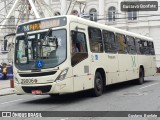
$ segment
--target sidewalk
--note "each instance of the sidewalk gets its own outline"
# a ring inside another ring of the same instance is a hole
[[[14,94],[14,88],[10,88],[10,80],[0,80],[0,96],[11,95],[9,94]]]

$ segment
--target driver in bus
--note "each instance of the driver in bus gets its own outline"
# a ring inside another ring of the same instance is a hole
[[[75,42],[73,40],[72,42],[72,54],[79,52],[79,50]]]

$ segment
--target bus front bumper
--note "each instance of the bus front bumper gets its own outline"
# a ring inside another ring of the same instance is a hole
[[[15,91],[16,94],[33,94],[33,91],[42,91],[38,93],[41,94],[61,94],[72,93],[73,91],[73,80],[69,78],[70,79],[66,79],[64,80],[51,83],[35,84],[26,85],[22,84],[14,83]]]

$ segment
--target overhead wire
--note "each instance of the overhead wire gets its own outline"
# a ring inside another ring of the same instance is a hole
[[[70,0],[70,1],[67,11],[66,12],[66,16],[68,13],[70,8],[73,1],[74,0]]]

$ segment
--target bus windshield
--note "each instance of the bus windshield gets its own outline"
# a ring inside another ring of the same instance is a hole
[[[15,57],[15,63],[16,67],[22,70],[43,69],[56,67],[57,66],[63,62],[66,58],[66,30],[63,29],[59,30],[53,30],[49,29],[48,31],[39,33],[30,34],[24,33],[26,34],[22,36],[18,36],[16,39],[16,43],[15,52],[16,50]]]

